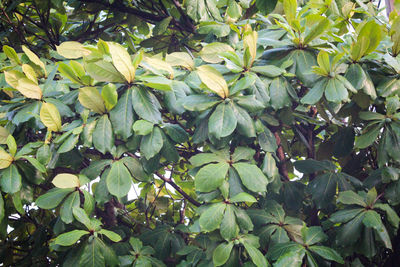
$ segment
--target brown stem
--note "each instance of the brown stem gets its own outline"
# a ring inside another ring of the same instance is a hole
[[[279,169],[280,173],[283,177],[285,181],[290,181],[287,168],[285,160],[285,156],[281,142],[280,135],[279,137],[278,131],[273,131],[274,136],[278,147],[276,152],[277,154],[277,156],[280,162],[279,165]]]
[[[173,182],[171,178],[168,178],[158,172],[155,172],[156,175],[161,179],[169,184],[177,191],[186,199],[194,205],[198,207],[201,206],[201,203],[197,202],[196,200],[191,197],[185,192],[174,182]]]

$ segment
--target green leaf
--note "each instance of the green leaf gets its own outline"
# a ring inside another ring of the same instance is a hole
[[[364,213],[361,213],[358,215],[353,219],[348,222],[343,226],[340,228],[336,237],[336,242],[342,246],[345,246],[353,244],[357,241],[361,233],[362,229],[362,222],[364,217]]]
[[[104,101],[105,107],[106,107],[108,111],[112,110],[115,105],[117,104],[118,100],[118,96],[117,89],[115,85],[111,83],[106,84],[108,85],[103,86],[101,93],[101,95]]]
[[[124,81],[124,77],[119,73],[112,63],[106,61],[100,60],[101,61],[90,62],[86,64],[85,63],[85,68],[89,75],[97,81],[102,82],[112,82],[119,83]]]
[[[132,134],[132,126],[134,121],[134,117],[132,103],[132,95],[128,90],[121,96],[118,102],[114,108],[110,112],[110,120],[115,134],[121,136],[123,140],[128,139]]]
[[[318,208],[325,207],[332,201],[335,194],[338,180],[338,175],[335,173],[327,173],[325,174],[317,176],[314,180],[313,180],[309,183],[308,187],[312,195],[312,199],[314,200],[316,205]]]
[[[250,137],[256,137],[256,131],[253,119],[252,119],[247,111],[239,106],[233,103],[232,108],[234,113],[237,120],[237,129],[239,133],[245,136]]]
[[[149,134],[153,131],[154,125],[154,123],[144,120],[137,120],[133,125],[133,129],[136,135],[144,135],[144,136]]]
[[[43,173],[46,173],[46,168],[36,159],[32,157],[26,156],[28,157],[24,157],[24,159],[25,159],[33,166],[38,170]]]
[[[230,32],[230,28],[229,25],[215,21],[210,21],[208,22],[204,22],[200,23],[197,32],[200,34],[213,34],[217,37],[223,37],[227,36]]]
[[[236,223],[236,220],[234,211],[234,207],[231,205],[226,205],[226,207],[223,219],[220,226],[220,231],[221,235],[224,239],[228,241],[231,240],[236,237],[239,232],[239,228]]]
[[[232,165],[235,168],[239,175],[242,181],[243,185],[244,185],[250,190],[254,192],[266,192],[267,188],[268,180],[259,168],[255,165],[250,164],[246,163],[236,163]]]
[[[65,198],[65,196],[74,191],[74,189],[70,188],[66,189],[54,188],[42,195],[38,198],[37,198],[35,202],[38,207],[44,209],[52,209],[58,206],[61,201]]]
[[[15,140],[13,136],[12,135],[8,135],[8,137],[6,139],[6,143],[8,147],[9,153],[10,151],[11,156],[15,156],[15,155],[17,151],[17,145]]]
[[[223,61],[223,58],[219,56],[221,53],[229,51],[234,52],[233,48],[229,45],[224,43],[217,42],[213,42],[208,44],[203,47],[199,54],[199,55],[203,61],[210,63],[218,63]]]
[[[92,267],[101,267],[105,266],[105,256],[101,250],[100,241],[98,238],[93,238],[92,240],[87,242],[83,250],[82,255],[80,259],[79,266]]]
[[[17,168],[14,164],[11,164],[8,168],[4,169],[1,173],[0,184],[3,192],[12,194],[18,192],[21,188],[22,187],[21,176]]]
[[[295,248],[295,249],[290,250],[281,256],[280,255],[279,259],[275,262],[274,267],[300,267],[302,264],[305,253],[306,252],[302,249]]]
[[[312,246],[308,248],[313,252],[317,254],[326,260],[335,261],[341,264],[344,264],[344,261],[342,257],[334,250],[328,247],[322,246]]]
[[[214,164],[209,164],[199,170],[195,177],[195,187],[197,191],[204,192],[209,192],[214,190],[221,186],[225,178],[229,168],[229,164],[225,162]]]
[[[387,219],[390,224],[395,228],[397,229],[399,226],[400,219],[396,212],[391,208],[389,204],[385,204],[379,203],[377,204],[375,204],[374,207],[381,210],[386,212]]]
[[[337,103],[342,101],[346,101],[348,98],[348,92],[346,88],[343,83],[336,78],[333,78],[329,79],[326,85],[325,94],[325,96],[328,101]]]
[[[305,173],[312,173],[320,171],[332,171],[336,169],[336,166],[329,161],[325,160],[326,161],[318,161],[311,159],[305,159],[307,160],[303,160],[294,162],[294,165],[296,169],[300,172]]]
[[[107,187],[109,191],[112,195],[116,196],[119,198],[123,197],[127,195],[131,187],[132,182],[132,178],[128,170],[122,162],[118,161],[116,161],[111,165],[111,169],[106,179]]]
[[[91,220],[90,219],[84,209],[83,209],[79,207],[73,207],[72,211],[75,218],[78,221],[87,227],[88,230],[94,230],[92,226]]]
[[[139,181],[147,182],[151,180],[151,176],[150,176],[144,171],[143,167],[139,161],[138,159],[131,157],[125,157],[121,159],[121,162],[123,162],[130,172],[133,177],[134,178]]]
[[[367,132],[363,132],[363,134],[362,135],[357,137],[355,141],[355,147],[360,148],[360,149],[365,148],[371,145],[377,138],[380,132],[381,127],[379,126],[381,125],[376,125],[374,126],[369,128]]]
[[[267,77],[274,78],[279,76],[286,72],[285,70],[280,68],[273,65],[267,65],[263,66],[255,66],[251,68],[251,71],[258,73]]]
[[[257,201],[253,196],[247,193],[243,192],[240,192],[242,193],[237,194],[233,197],[230,198],[230,202],[236,203],[239,202],[248,202],[253,203]]]
[[[323,78],[322,78],[313,86],[301,100],[301,103],[305,104],[309,104],[311,105],[317,103],[321,98],[325,90],[326,84],[327,84],[327,80]]]
[[[118,242],[122,240],[123,239],[119,236],[121,235],[116,234],[115,232],[104,229],[101,229],[99,232],[99,233],[104,235],[108,237],[111,241],[116,242]]]
[[[105,108],[103,99],[101,95],[98,90],[94,87],[84,87],[79,89],[79,96],[78,98],[81,104],[85,107],[93,111],[94,112],[101,114],[105,113]]]
[[[141,151],[147,160],[151,159],[152,158],[157,154],[159,153],[163,146],[163,139],[161,130],[157,127],[154,127],[152,132],[149,134],[143,137],[141,141],[140,146]]]
[[[5,213],[4,200],[1,194],[0,195],[0,224],[5,216]]]
[[[358,205],[364,207],[368,206],[367,205],[362,197],[354,192],[355,191],[345,191],[339,193],[338,201],[344,204],[351,205],[353,204]]]
[[[157,124],[162,121],[161,116],[159,109],[160,105],[157,99],[153,94],[142,88],[135,88],[132,92],[132,104],[135,111],[140,117],[146,120]]]
[[[83,236],[89,234],[89,232],[84,230],[72,230],[74,231],[67,232],[60,235],[54,240],[55,244],[63,246],[69,246],[73,245]]]
[[[256,6],[259,11],[264,15],[266,15],[274,11],[275,8],[278,1],[276,0],[256,0]]]
[[[356,90],[360,90],[364,85],[365,81],[366,81],[367,77],[364,71],[360,65],[361,64],[354,63],[356,64],[351,64],[348,68],[346,72],[345,77],[353,86]]]
[[[114,145],[114,137],[110,120],[109,120],[107,115],[103,115],[97,122],[95,129],[93,133],[93,141],[94,147],[102,153],[104,154],[108,151],[111,152],[112,148]]]
[[[179,143],[183,143],[187,141],[188,141],[189,137],[188,133],[180,126],[177,124],[176,124],[167,123],[163,125],[163,129],[165,132],[174,142]]]
[[[209,129],[209,133],[213,135],[218,139],[228,136],[235,130],[237,124],[237,120],[230,104],[228,103],[220,103],[210,117],[208,124]]]
[[[200,216],[199,222],[200,226],[203,231],[210,232],[215,230],[219,228],[221,224],[226,206],[224,203],[216,203],[218,204],[213,204],[206,209]]]
[[[228,260],[230,256],[233,246],[233,242],[228,242],[230,243],[222,243],[216,247],[216,248],[213,253],[213,262],[215,266],[220,266],[226,263]]]
[[[301,233],[305,244],[309,246],[313,245],[320,242],[324,241],[328,238],[326,234],[322,231],[321,227],[315,226],[311,226],[313,227],[304,227],[301,229]]]
[[[14,65],[20,65],[22,64],[16,52],[12,47],[5,45],[3,45],[3,51],[10,60]]]
[[[258,249],[251,245],[246,242],[243,243],[243,244],[247,252],[250,256],[253,263],[258,267],[264,267],[269,266],[269,264],[264,256]]]
[[[220,102],[220,99],[216,97],[211,97],[204,95],[191,95],[185,97],[179,101],[183,106],[186,110],[193,111],[203,111],[210,108],[214,106]]]
[[[354,209],[350,209],[340,210],[334,213],[330,216],[329,220],[335,223],[344,223],[349,221],[361,213],[361,212],[365,210],[361,208],[358,208]]]
[[[74,192],[68,196],[61,207],[60,211],[60,215],[63,222],[67,224],[72,223],[74,219],[72,212],[73,208],[75,207],[79,207],[80,203],[80,198],[79,193],[80,192],[76,191]]]
[[[278,78],[273,79],[271,83],[269,88],[270,92],[270,99],[271,97],[270,103],[272,107],[276,110],[280,109],[291,104],[290,98],[289,96],[287,87],[292,85],[289,85],[285,78],[280,77],[276,77]]]
[[[235,162],[242,160],[251,160],[253,157],[255,153],[255,150],[252,149],[247,147],[237,147],[232,155],[232,161]]]
[[[245,210],[239,208],[235,208],[234,211],[235,211],[236,219],[236,220],[242,231],[253,231],[254,226],[249,216]]]

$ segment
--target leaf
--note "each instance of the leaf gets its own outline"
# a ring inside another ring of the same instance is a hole
[[[226,205],[226,207],[223,219],[220,226],[220,231],[221,235],[224,239],[228,241],[231,240],[237,236],[239,232],[239,228],[236,223],[236,220],[233,206],[231,205]]]
[[[111,241],[116,242],[118,242],[122,240],[123,239],[119,236],[121,235],[116,234],[115,232],[104,229],[101,229],[99,232],[99,233],[104,235],[108,237]]]
[[[232,161],[235,162],[242,160],[251,160],[253,157],[255,153],[255,150],[247,147],[237,147],[232,155]]]
[[[87,227],[88,230],[94,230],[92,226],[91,220],[90,219],[86,213],[85,210],[79,207],[73,207],[72,211],[74,216],[76,219],[78,221]]]
[[[213,204],[206,209],[200,216],[199,222],[200,226],[203,231],[210,232],[215,230],[219,228],[222,221],[226,205],[222,203],[216,203],[218,204]]]
[[[79,89],[79,94],[78,98],[80,103],[85,107],[97,113],[102,114],[106,112],[103,99],[101,95],[98,90],[94,87],[84,87]]]
[[[233,242],[228,242],[230,243],[222,243],[216,247],[216,248],[213,253],[213,262],[215,266],[220,266],[226,263],[228,260],[230,256],[233,246]]]
[[[344,261],[342,257],[334,250],[328,247],[322,246],[312,246],[308,248],[313,252],[317,254],[326,260],[335,261],[341,264],[344,264]]]
[[[12,156],[1,148],[0,149],[0,169],[5,169],[9,167],[12,163],[14,159]]]
[[[358,215],[353,219],[348,222],[343,226],[340,228],[336,237],[337,241],[341,246],[345,246],[353,244],[357,241],[361,233],[362,227],[362,222],[364,217],[364,213],[361,213]]]
[[[27,78],[22,78],[18,80],[16,88],[21,94],[28,98],[37,99],[41,99],[42,97],[42,91],[40,87],[34,82]]]
[[[199,67],[197,67],[196,71],[202,81],[208,89],[214,92],[220,96],[221,98],[225,98],[228,97],[229,93],[228,87],[226,82],[222,75],[214,68],[208,65],[203,65]]]
[[[137,120],[133,125],[133,127],[132,127],[136,135],[146,135],[150,134],[153,130],[154,126],[154,123],[144,120]]]
[[[217,139],[228,136],[235,130],[237,124],[237,120],[230,104],[222,103],[217,106],[217,107],[210,117],[208,124],[209,133],[216,137]]]
[[[162,121],[161,114],[159,110],[160,105],[156,97],[146,90],[142,88],[135,88],[132,92],[132,104],[135,111],[140,117],[151,122],[155,123],[159,123]]]
[[[0,127],[0,144],[6,144],[7,140],[7,138],[10,134],[8,130],[5,128],[1,126]],[[1,159],[1,155],[0,157]]]
[[[332,171],[336,169],[336,166],[329,161],[325,160],[326,161],[318,161],[311,159],[305,159],[307,160],[296,161],[294,162],[294,166],[299,172],[306,173],[312,173],[320,171]]]
[[[396,229],[399,227],[400,218],[399,217],[395,211],[391,208],[389,204],[386,204],[378,203],[373,206],[376,208],[386,212],[386,216],[389,223]]]
[[[143,59],[140,63],[143,67],[151,72],[156,75],[161,76],[167,76],[167,77],[172,79],[173,77],[174,71],[171,66],[166,62],[157,56],[149,57],[147,56],[143,58]]]
[[[364,207],[368,206],[367,205],[362,197],[354,192],[355,191],[345,191],[339,193],[338,201],[344,204],[351,205],[353,204],[358,205]]]
[[[283,2],[283,6],[285,17],[286,15],[286,19],[291,25],[291,21],[295,19],[296,18],[297,2],[296,0],[284,0]]]
[[[346,88],[343,83],[336,78],[333,78],[329,79],[326,85],[325,94],[326,99],[329,101],[337,103],[342,101],[346,101],[348,98],[348,93]]]
[[[209,21],[207,22],[203,22],[199,24],[197,32],[200,34],[212,34],[216,36],[217,37],[224,37],[230,34],[230,28],[228,24],[222,23],[215,21]]]
[[[89,232],[84,230],[72,230],[74,231],[67,232],[60,235],[54,240],[55,244],[63,246],[70,246],[74,244],[83,236],[89,234]]]
[[[106,107],[108,111],[112,110],[117,103],[118,101],[118,96],[117,89],[115,85],[111,83],[106,84],[108,85],[103,86],[101,93],[101,95],[104,101],[105,107]]]
[[[37,198],[35,202],[38,207],[44,209],[52,209],[58,206],[61,201],[65,198],[65,196],[74,191],[74,189],[70,189],[70,188],[66,189],[54,188],[42,195],[38,198]]]
[[[104,267],[105,265],[105,255],[102,251],[99,242],[100,244],[100,239],[96,238],[91,239],[93,240],[87,242],[83,250],[82,255],[80,259],[79,266],[92,267]]]
[[[255,165],[250,164],[246,163],[236,163],[232,165],[236,170],[238,173],[241,179],[244,186],[250,190],[254,192],[266,192],[267,188],[268,180],[259,168]]]
[[[121,73],[127,82],[130,83],[134,80],[135,76],[135,69],[132,63],[130,56],[126,50],[123,46],[117,43],[111,42],[107,42],[112,59],[113,64],[117,70]]]
[[[250,137],[256,137],[256,131],[254,123],[248,112],[246,110],[235,104],[232,104],[232,108],[234,113],[237,120],[237,129],[239,133],[245,136]]]
[[[203,47],[199,54],[202,60],[209,63],[218,63],[223,61],[223,58],[219,56],[221,53],[229,51],[234,52],[233,48],[227,44],[218,42],[214,42],[208,44]]]
[[[17,192],[21,189],[22,185],[21,180],[21,176],[17,168],[14,164],[12,164],[1,172],[0,184],[3,192],[12,194]]]
[[[192,156],[189,161],[194,167],[198,167],[207,164],[207,163],[218,162],[224,161],[221,157],[213,153],[199,153],[199,154]]]
[[[21,65],[21,62],[15,50],[9,46],[5,45],[3,45],[3,51],[13,64],[14,65]]]
[[[128,170],[122,162],[118,161],[115,161],[111,166],[110,172],[108,174],[106,179],[107,187],[110,193],[115,196],[119,198],[123,197],[127,195],[131,188],[132,180],[132,178]]]
[[[111,122],[109,120],[107,115],[103,115],[97,122],[95,129],[93,133],[93,141],[94,147],[102,153],[104,154],[108,151],[110,152],[112,148],[114,145],[114,136],[112,130]]]
[[[42,103],[42,105],[40,111],[40,118],[42,122],[50,131],[59,132],[61,129],[61,117],[59,112],[56,106],[50,103]]]
[[[324,241],[329,237],[322,231],[321,227],[315,226],[309,227],[305,227],[303,226],[302,230],[301,228],[301,233],[305,244],[309,246],[313,245],[320,242]]]
[[[74,218],[72,212],[73,208],[75,207],[79,207],[80,203],[80,196],[78,191],[75,191],[68,196],[61,207],[60,212],[60,214],[62,221],[68,224],[73,222]]]
[[[123,94],[120,98],[117,104],[110,112],[110,118],[114,132],[117,135],[121,136],[123,140],[128,139],[132,134],[132,126],[134,121],[134,117],[132,103],[132,94],[128,91]]]
[[[78,42],[72,41],[66,41],[57,46],[56,47],[57,52],[62,56],[68,59],[76,59],[85,56],[89,55],[91,52],[90,50],[86,49],[83,45]]]
[[[362,135],[357,137],[355,140],[355,147],[360,148],[360,149],[365,148],[371,145],[377,138],[380,132],[381,127],[378,125],[376,125],[372,127],[369,127],[368,131],[365,133],[364,131]]]
[[[290,86],[285,79],[281,77],[276,77],[278,78],[273,79],[271,83],[269,88],[270,92],[270,99],[271,97],[270,103],[272,107],[276,110],[280,109],[286,106],[289,106],[291,103],[287,89],[288,86]]]
[[[214,190],[221,186],[225,178],[229,168],[229,164],[224,162],[220,163],[214,164],[209,164],[199,170],[195,177],[195,187],[197,191],[204,192],[209,192]]]
[[[335,173],[327,173],[318,176],[313,180],[309,183],[308,187],[312,195],[313,200],[314,200],[316,205],[318,208],[325,207],[331,202],[336,192],[337,182],[337,174]]]
[[[278,1],[276,0],[256,0],[256,6],[259,11],[264,15],[266,15],[274,11],[275,8]]]
[[[24,45],[22,45],[22,49],[23,51],[28,57],[31,62],[42,68],[43,71],[46,76],[46,70],[45,65],[39,58],[36,54],[32,52],[29,48]]]
[[[255,66],[251,68],[251,71],[258,73],[267,77],[274,78],[279,76],[286,72],[285,71],[285,70],[280,68],[273,65],[266,65],[262,66]]]
[[[167,54],[166,57],[166,62],[171,66],[180,66],[185,68],[189,70],[193,70],[195,65],[193,60],[191,56],[188,53],[184,52],[173,52],[175,53]]]
[[[4,200],[1,194],[0,195],[0,221],[1,223],[4,217],[5,217],[5,213]]]
[[[151,133],[143,137],[140,144],[140,148],[146,159],[148,160],[154,157],[155,155],[159,153],[162,148],[164,143],[163,140],[163,136],[161,130],[157,127],[155,127]]]
[[[54,186],[55,186],[58,188],[73,188],[80,187],[80,183],[78,177],[75,175],[67,173],[64,173],[56,175],[52,182]]]
[[[323,78],[324,79],[319,80],[307,93],[301,100],[301,103],[305,104],[309,104],[311,105],[317,103],[321,98],[322,97],[326,87],[327,81],[327,80]]]
[[[119,73],[112,63],[105,61],[101,60],[93,62],[89,62],[85,64],[85,68],[89,75],[97,81],[102,82],[122,82],[124,81],[124,77]]]
[[[250,30],[246,31],[245,31],[243,39],[243,46],[245,51],[247,48],[251,57],[250,66],[251,66],[256,58],[257,48],[257,43],[258,33],[255,31],[251,30],[251,28],[250,26]]]
[[[318,16],[318,22],[314,21],[314,24],[307,33],[305,37],[304,38],[304,44],[308,44],[309,43],[313,40],[318,37],[325,32],[326,29],[329,28],[330,24],[330,20],[329,19],[322,16]]]
[[[258,249],[251,245],[246,242],[243,243],[243,244],[247,252],[251,258],[252,262],[258,267],[264,267],[269,266],[269,264],[266,259],[263,255]]]

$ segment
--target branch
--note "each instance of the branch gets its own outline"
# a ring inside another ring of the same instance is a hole
[[[164,181],[169,184],[176,190],[185,198],[194,205],[198,207],[201,206],[201,203],[198,202],[191,197],[185,192],[174,182],[173,182],[171,178],[168,178],[158,172],[155,172],[155,173],[158,177]]]
[[[278,147],[276,152],[278,157],[280,161],[279,168],[279,170],[285,181],[290,181],[287,168],[286,166],[285,157],[280,137],[277,130],[276,129],[273,133]]]

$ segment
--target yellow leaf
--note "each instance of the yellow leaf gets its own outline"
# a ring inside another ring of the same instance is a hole
[[[54,186],[55,186],[58,188],[71,188],[80,187],[80,183],[78,177],[75,175],[67,173],[62,173],[60,174],[59,174],[54,178],[52,182]]]
[[[81,104],[85,107],[97,113],[102,114],[106,112],[104,102],[98,90],[94,87],[84,87],[80,89],[79,90],[79,94],[78,98]]]
[[[45,64],[41,61],[37,55],[33,53],[30,49],[23,45],[22,48],[23,51],[28,57],[31,62],[41,67],[43,70],[45,74],[46,77],[47,75],[45,67]]]
[[[4,73],[6,82],[12,87],[15,88],[17,88],[18,84],[18,80],[22,79],[27,77],[22,73],[19,71],[15,70],[11,70],[9,71],[5,71]]]
[[[124,47],[117,43],[109,42],[107,42],[112,59],[113,64],[118,71],[120,73],[124,76],[125,80],[129,83],[133,81],[135,76],[135,69],[132,63],[130,55],[128,53]]]
[[[216,93],[222,98],[226,98],[229,94],[229,92],[227,84],[225,80],[221,74],[214,68],[210,66],[206,65],[201,66],[197,68],[197,73],[199,76],[201,80],[206,86],[207,88]]]
[[[256,57],[257,49],[257,43],[258,33],[255,31],[250,31],[246,33],[243,40],[244,49],[249,48],[249,52],[251,57],[252,57],[251,63],[253,63]]]
[[[155,56],[151,57],[144,56],[141,62],[140,63],[141,66],[148,70],[157,75],[166,75],[170,78],[173,78],[173,74],[174,72],[170,64]]]
[[[7,129],[1,126],[0,127],[0,144],[6,144],[6,142],[7,138],[10,134]]]
[[[33,68],[29,65],[27,64],[23,64],[22,67],[22,69],[27,78],[34,82],[34,83],[38,84],[37,81],[37,77],[36,73]]]
[[[90,55],[91,51],[85,48],[81,43],[74,41],[68,41],[60,44],[60,46],[56,46],[57,52],[62,56],[68,59],[76,59],[85,56]]]
[[[10,166],[13,160],[13,157],[5,151],[3,150],[5,149],[0,148],[0,169],[4,169]]]
[[[189,70],[193,70],[194,68],[194,63],[192,58],[188,53],[184,52],[173,52],[175,53],[167,54],[166,58],[166,62],[171,66],[180,66],[185,68]]]
[[[229,52],[229,51],[233,52],[234,50],[232,47],[227,44],[223,43],[215,42],[213,43],[207,44],[207,45],[203,47],[199,54],[202,59],[206,62],[211,63],[218,63],[223,61],[223,59],[219,57],[219,54],[223,52]]]
[[[51,131],[57,132],[61,130],[61,117],[58,110],[56,106],[50,103],[43,103],[41,107],[40,114],[40,118],[43,124]]]
[[[27,98],[37,99],[41,99],[42,97],[42,92],[40,87],[35,83],[29,79],[27,78],[21,78],[23,79],[19,79],[18,82],[16,89]]]

